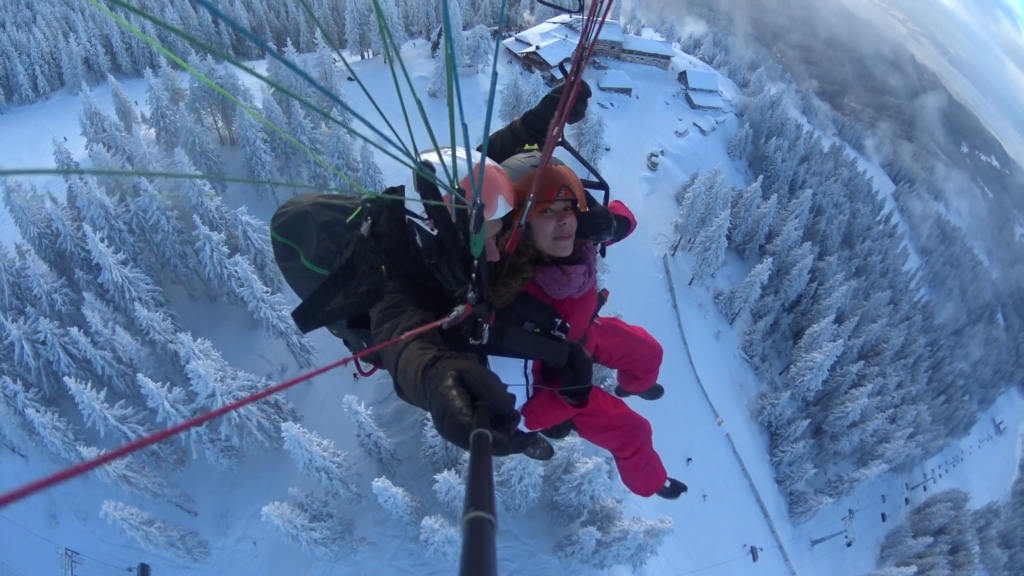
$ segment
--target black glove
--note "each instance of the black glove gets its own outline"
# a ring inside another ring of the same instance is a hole
[[[591,204],[586,212],[577,212],[576,216],[577,220],[576,237],[587,240],[597,244],[608,242],[615,238],[616,220],[612,213],[604,206],[600,204]]]
[[[539,141],[545,137],[549,125],[556,112],[559,100],[565,87],[564,83],[549,91],[540,101],[540,102],[521,116],[521,121],[523,126],[535,140]],[[592,93],[591,89],[585,81],[581,81],[575,102],[569,113],[567,123],[573,124],[583,119],[586,112],[588,100]]]
[[[435,428],[442,437],[464,449],[470,449],[470,433],[475,429],[475,420],[478,410],[485,410],[489,416],[489,427],[492,433],[492,448],[495,455],[502,456],[534,449],[537,442],[538,433],[525,433],[517,428],[521,417],[515,406],[515,397],[507,392],[505,386],[498,377],[484,366],[467,358],[452,358],[439,361],[427,374],[425,395]]]
[[[587,405],[592,388],[593,360],[582,344],[578,342],[569,342],[570,349],[567,363],[562,372],[562,385],[557,392],[570,404],[579,408]]]

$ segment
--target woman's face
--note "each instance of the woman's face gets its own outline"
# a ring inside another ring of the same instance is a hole
[[[571,255],[574,249],[577,221],[572,202],[568,200],[561,200],[553,203],[530,221],[530,231],[533,244],[541,253],[551,257],[566,257]]]

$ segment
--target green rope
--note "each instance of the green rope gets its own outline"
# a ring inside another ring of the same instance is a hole
[[[330,114],[284,86],[242,64],[228,54],[164,21],[120,0],[106,0],[170,32],[268,85],[295,100],[308,109],[321,116],[326,120],[340,127],[354,137],[361,139],[407,168],[415,169],[407,157],[400,157],[344,122],[335,118]],[[248,107],[242,104],[243,109],[263,125],[273,130],[291,144],[301,150],[306,148],[292,137],[256,113],[251,112]],[[191,68],[179,58],[143,32],[137,31],[135,35],[149,44],[172,60],[187,70]],[[95,0],[89,1],[120,22],[124,21],[104,6],[98,6]],[[360,185],[345,174],[330,170],[358,188],[363,189]]]
[[[309,5],[307,0],[299,0],[300,4],[307,15],[312,21],[330,47],[332,48],[344,65],[349,75],[357,84],[386,125],[391,131],[395,138],[403,146],[403,150],[410,158],[415,154],[407,148],[388,118],[350,64],[336,43],[333,46],[330,36],[320,20]],[[413,141],[413,148],[415,151],[415,141]]]
[[[229,176],[222,174],[212,174],[159,171],[124,170],[77,168],[19,168],[15,169],[0,169],[0,177],[29,176],[65,176],[69,175],[86,176],[160,178],[202,180],[215,180],[233,183],[260,185],[270,185],[313,190],[356,198],[377,198],[406,201],[428,205],[437,205],[448,206],[443,202],[431,201],[400,195],[367,192],[362,194],[352,194],[348,188],[326,187],[309,184],[301,184],[287,181],[263,180]],[[171,197],[176,194],[164,194]]]
[[[130,33],[145,42],[180,66],[202,82],[246,112],[251,118],[278,134],[293,146],[303,152],[325,170],[347,181],[351,187],[361,191],[365,194],[369,194],[361,184],[331,166],[318,154],[275,125],[254,109],[246,104],[162,45],[159,41],[140,30],[119,15],[115,14],[96,0],[87,0],[93,5],[111,17]],[[107,0],[119,5],[119,0]]]

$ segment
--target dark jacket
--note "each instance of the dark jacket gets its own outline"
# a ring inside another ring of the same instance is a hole
[[[415,238],[415,224],[409,224],[405,232],[410,236],[409,247],[411,254],[407,261],[415,263],[414,268],[388,284],[382,299],[370,309],[370,324],[372,340],[378,343],[392,340],[407,331],[434,321],[450,312],[453,307],[464,301],[464,294],[458,292],[458,287],[446,286],[453,281],[449,278],[440,278],[429,262],[442,255],[424,253],[436,250],[422,250]],[[445,335],[435,330],[382,350],[380,354],[382,365],[392,376],[397,394],[404,400],[427,410],[425,386],[430,372],[440,361],[456,358],[475,358],[474,354],[455,352],[456,348],[464,348],[454,333]],[[487,156],[500,163],[533,143],[542,144],[543,132],[530,127],[530,123],[519,118],[488,137]]]
[[[370,309],[371,339],[377,343],[389,341],[412,329],[437,320],[465,301],[464,289],[468,282],[460,284],[452,279],[453,273],[441,271],[444,266],[430,264],[443,256],[435,245],[423,250],[423,243],[437,239],[415,237],[422,232],[416,224],[407,225],[410,269],[386,287],[384,297]],[[397,393],[404,401],[428,410],[426,388],[432,370],[440,363],[453,359],[476,359],[476,354],[456,351],[468,349],[461,333],[435,330],[382,350],[380,354],[382,365],[392,376]],[[522,151],[532,143],[542,147],[545,128],[525,115],[490,135],[486,154],[494,161],[501,162]],[[588,219],[609,213],[606,208],[588,196],[590,212]],[[468,260],[464,270],[470,270]]]

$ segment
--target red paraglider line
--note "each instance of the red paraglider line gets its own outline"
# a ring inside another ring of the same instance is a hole
[[[226,405],[150,435],[136,440],[119,448],[32,482],[0,496],[0,508],[68,480],[84,474],[98,467],[181,433],[191,428],[200,426],[216,418],[311,379],[355,360],[437,328],[450,326],[462,320],[471,312],[469,304],[458,308],[446,317],[408,331],[389,341],[373,346],[341,360],[314,370]]]

